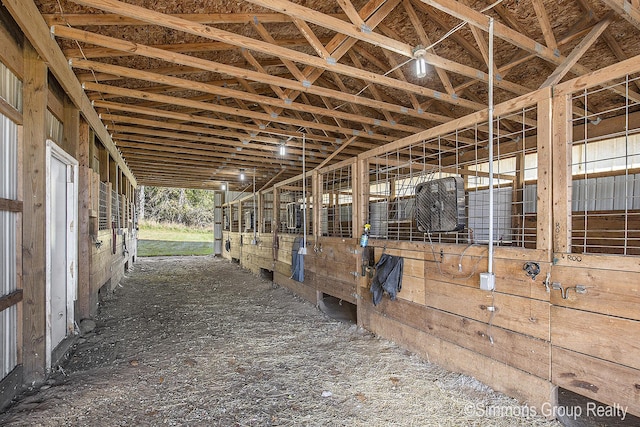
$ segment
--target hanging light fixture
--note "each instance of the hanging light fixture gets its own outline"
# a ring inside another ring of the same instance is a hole
[[[281,156],[285,156],[286,154],[286,146],[283,142],[279,147],[279,155]]]
[[[222,191],[226,191],[226,183],[222,183],[221,185],[221,189]]]
[[[245,180],[245,176],[244,169],[240,169],[240,180],[243,181]]]
[[[419,78],[423,78],[427,76],[427,72],[426,49],[421,45],[417,45],[413,50],[413,55],[416,62],[416,76]]]

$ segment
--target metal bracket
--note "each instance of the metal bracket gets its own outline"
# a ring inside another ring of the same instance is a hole
[[[550,277],[551,276],[550,272],[547,272],[546,278],[544,282],[543,283],[546,289],[546,292],[549,293],[550,291],[550,284],[551,286]]]
[[[349,273],[355,277],[359,277],[360,275],[360,273],[356,271],[352,271]]]
[[[349,253],[357,255],[360,252],[356,249],[349,249],[349,251],[348,249]]]
[[[568,299],[568,294],[569,290],[573,289],[578,294],[586,294],[587,292],[587,287],[583,285],[577,285],[573,287],[569,287],[565,288],[562,287],[561,283],[555,282],[552,285],[553,290],[560,290],[561,292],[562,299]]]

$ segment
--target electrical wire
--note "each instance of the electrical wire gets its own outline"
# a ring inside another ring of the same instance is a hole
[[[460,275],[446,274],[442,271],[441,266],[441,261],[438,261],[434,248],[434,245],[431,236],[431,232],[427,233],[434,261],[438,267],[438,271],[441,276],[446,277],[452,279],[461,279],[465,280],[471,278],[476,274],[479,263],[486,255],[477,256],[479,257],[473,266],[472,272],[467,275]],[[479,246],[478,244],[472,243],[465,248],[461,254],[459,262],[459,269],[460,269],[463,257],[466,251],[472,246]],[[475,258],[472,255],[471,258]]]

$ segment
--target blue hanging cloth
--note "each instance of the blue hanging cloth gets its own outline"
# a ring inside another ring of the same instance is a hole
[[[292,265],[291,263],[292,274],[291,278],[299,282],[304,282],[304,255],[299,254],[299,251],[303,244],[303,237],[296,237],[293,244],[292,253]]]

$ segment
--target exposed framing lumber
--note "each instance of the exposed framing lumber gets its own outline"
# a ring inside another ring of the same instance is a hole
[[[149,71],[144,71],[91,61],[81,60],[76,60],[71,63],[76,68],[99,71],[159,84],[167,84],[179,88],[198,91],[224,97],[251,102],[292,110],[332,117],[336,117],[353,122],[359,122],[383,127],[389,129],[411,133],[419,131],[417,127],[391,123],[384,121],[336,110],[332,110],[305,104],[249,93],[220,86],[169,76],[160,75]],[[356,129],[347,129],[348,132],[352,132]],[[277,118],[272,120],[277,122]]]
[[[400,0],[369,0],[360,10],[359,14],[369,28],[374,28],[393,10]],[[336,61],[340,59],[356,44],[357,40],[349,38],[342,34],[338,34],[331,39],[331,41],[324,47]],[[314,84],[316,80],[321,77],[324,71],[307,65],[303,72],[310,84]],[[291,99],[295,99],[300,95],[300,91],[290,89],[286,91],[286,96]]]
[[[392,51],[409,58],[413,57],[411,46],[393,39],[371,31],[368,27],[359,27],[364,23],[348,0],[340,0],[339,3],[342,7],[351,10],[348,14],[349,18],[358,22],[354,24],[350,24],[344,21],[306,7],[284,0],[246,0],[249,2],[281,13],[292,17],[296,17],[361,41]],[[346,5],[349,3],[350,7]]]
[[[169,52],[184,53],[190,53],[238,50],[236,46],[227,43],[219,42],[202,42],[200,43],[186,43],[157,45],[149,46],[151,47],[164,50]],[[77,48],[63,50],[63,52],[67,58],[80,58],[91,59],[115,57],[120,57],[135,56],[136,52],[124,52],[108,48],[109,47],[87,48],[81,50]],[[302,38],[296,39],[282,39],[274,40],[274,44],[284,47],[298,47],[306,45],[306,39]],[[65,25],[56,24],[52,26],[63,26]]]
[[[483,108],[483,106],[471,101],[456,97],[420,86],[337,63],[319,58],[265,42],[256,40],[204,25],[194,23],[140,7],[131,5],[115,0],[71,0],[76,3],[119,14],[144,20],[169,28],[213,40],[222,41],[269,55],[274,55],[321,69],[333,71],[358,79],[364,80],[369,82],[403,90],[430,98],[434,98],[452,104],[476,110]],[[407,46],[401,49],[411,57],[411,48]]]
[[[85,83],[84,85],[87,90],[118,95],[135,99],[152,100],[171,105],[176,105],[237,116],[267,121],[276,120],[267,114],[218,105],[171,96],[156,94],[151,94],[137,90],[120,88],[113,86],[91,83]],[[334,132],[348,136],[360,132],[350,129],[346,130],[339,127],[290,118],[288,117],[280,116],[276,118],[279,123],[294,125],[295,126]],[[387,142],[394,140],[395,138],[379,134],[367,135],[367,138]]]
[[[194,113],[170,111],[147,107],[137,104],[127,104],[108,101],[95,100],[94,105],[98,110],[105,109],[108,111],[119,111],[155,117],[209,125],[231,129],[246,130],[244,137],[250,136],[253,140],[261,142],[268,141],[275,141],[277,138],[263,137],[259,137],[258,132],[266,133],[270,135],[276,135],[279,139],[286,138],[302,139],[302,133],[284,131],[272,128],[261,129],[257,126],[251,126],[220,119],[216,119],[198,115]],[[233,132],[211,129],[211,131],[217,131],[219,136],[231,136],[236,137],[241,134]],[[335,143],[335,138],[314,137],[307,137],[316,141]],[[319,144],[313,144],[312,147],[318,149],[324,146]]]
[[[23,289],[19,289],[9,294],[0,297],[0,312],[4,310],[17,304],[23,300]]]
[[[439,116],[405,107],[333,90],[327,89],[317,86],[304,87],[302,83],[264,73],[252,71],[177,53],[166,52],[147,46],[133,43],[72,28],[55,26],[51,30],[56,37],[61,37],[102,46],[108,46],[119,51],[127,52],[134,51],[139,55],[155,59],[159,59],[200,69],[204,71],[209,71],[234,76],[238,76],[261,83],[287,88],[300,92],[307,92],[320,96],[324,96],[372,108],[404,114],[417,118],[441,122],[443,120]],[[285,99],[291,99],[292,93],[285,93]],[[82,62],[71,61],[76,64]]]
[[[545,81],[540,88],[556,85],[569,71],[592,45],[597,41],[600,36],[606,29],[612,21],[612,16],[609,15],[592,28],[592,29],[564,60]]]
[[[267,188],[278,178],[284,173],[288,170],[285,168],[283,168],[261,187],[258,191],[259,192],[261,192]]]
[[[215,137],[216,133],[211,131],[206,128],[155,120],[141,119],[133,117],[123,116],[116,116],[109,114],[103,114],[103,119],[112,121],[114,125],[111,129],[114,131],[123,131],[123,129],[133,129],[133,127],[127,127],[120,124],[128,124],[140,126],[139,129],[149,131],[147,128],[174,130],[180,132],[175,134],[177,139],[183,139],[211,144],[215,147],[219,147],[230,152],[239,148],[250,151],[256,155],[271,158],[277,150],[281,141],[276,141],[268,145],[247,143],[239,143],[235,141]],[[293,156],[302,154],[302,150],[293,148],[283,159],[287,159],[294,160]],[[352,150],[348,153],[355,156],[360,151]],[[317,148],[309,151],[320,152]],[[209,134],[213,136],[202,136]]]
[[[136,180],[121,156],[77,80],[60,48],[50,36],[49,29],[32,0],[3,0],[3,3],[32,45],[47,63],[50,70],[55,76],[71,100],[82,113],[113,158],[132,184],[136,186]]]
[[[345,142],[336,150],[324,160],[315,168],[319,169],[326,165],[344,150],[353,142],[358,138],[355,136]]]
[[[26,107],[24,113],[24,149],[22,177],[24,181],[23,192],[23,200],[29,201],[22,213],[23,224],[30,225],[22,228],[22,264],[24,297],[23,310],[23,338],[23,361],[26,382],[45,380],[46,372],[46,312],[45,308],[46,298],[46,252],[45,248],[46,234],[46,174],[43,172],[46,166],[46,138],[45,127],[48,89],[47,68],[35,48],[28,44],[24,45],[24,103]]]
[[[23,201],[8,199],[0,198],[0,211],[18,212],[22,212],[23,208]]]
[[[640,6],[638,6],[637,2],[634,4],[626,0],[602,0],[605,4],[626,20],[639,30],[640,28]]]
[[[550,21],[542,0],[531,0],[532,4],[540,25],[545,42],[547,47],[556,50],[558,46],[555,38],[553,32]]]
[[[518,32],[499,22],[494,22],[494,35],[530,53],[553,64],[558,65],[562,64],[566,58],[550,48],[541,45],[534,40]],[[472,9],[454,0],[419,0],[446,13],[480,28],[488,32],[488,16]],[[586,67],[576,63],[569,70],[578,76],[590,73],[592,71]],[[625,92],[612,88],[611,90],[625,97],[628,97],[636,101],[640,101],[640,94],[631,91]]]
[[[431,45],[432,43],[423,27],[423,26],[410,0],[403,0],[403,6],[421,42],[425,47]],[[447,92],[451,95],[455,94],[455,91],[449,78],[445,71],[436,66],[434,67],[443,86]],[[431,53],[436,54],[435,50],[433,48],[428,50]]]

